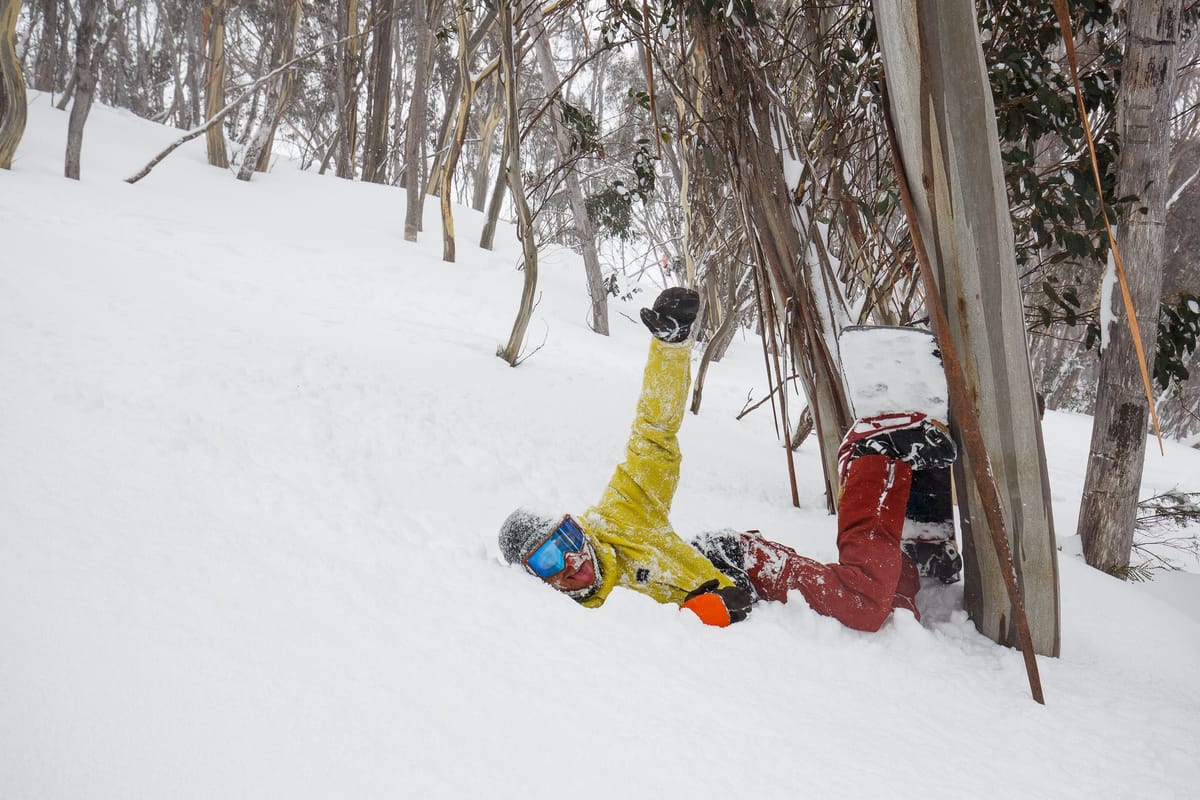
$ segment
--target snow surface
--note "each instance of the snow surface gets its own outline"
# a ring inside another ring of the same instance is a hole
[[[514,370],[494,355],[509,334],[520,291],[517,241],[506,229],[494,253],[476,249],[479,215],[458,209],[459,264],[441,264],[440,226],[431,212],[419,244],[402,241],[403,190],[302,173],[286,161],[247,184],[204,164],[202,139],[180,150],[136,187],[121,182],[178,134],[116,110],[94,108],[83,148],[83,182],[61,178],[67,115],[36,98],[13,171],[0,173],[0,798],[300,798],[491,797],[1188,798],[1200,795],[1200,593],[1196,565],[1148,584],[1125,584],[1084,566],[1073,534],[1090,427],[1087,417],[1051,413],[1044,424],[1062,555],[1062,658],[1039,658],[1047,706],[1030,701],[1021,655],[978,636],[961,607],[962,585],[923,591],[924,622],[901,613],[875,635],[854,632],[794,601],[760,606],[748,622],[720,631],[634,593],[617,591],[604,608],[590,612],[499,561],[494,531],[523,502],[578,511],[597,498],[624,446],[648,340],[631,304],[614,304],[612,337],[589,333],[582,267],[572,254],[544,249],[529,360]],[[755,527],[822,560],[834,558],[834,520],[824,512],[817,455],[806,445],[796,457],[802,508],[793,508],[769,406],[735,421],[748,396],[763,397],[762,350],[748,337],[709,371],[702,412],[685,420],[683,473],[673,520],[685,536],[721,526]],[[1165,457],[1148,448],[1144,494],[1172,487],[1200,491],[1200,453],[1169,442]]]

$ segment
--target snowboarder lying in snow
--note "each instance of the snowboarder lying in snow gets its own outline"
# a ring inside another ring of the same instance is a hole
[[[692,291],[676,287],[663,292],[641,318],[653,334],[640,398],[625,456],[597,504],[578,516],[547,517],[523,508],[512,513],[503,524],[498,539],[504,557],[590,609],[602,605],[616,586],[623,586],[694,612],[706,624],[721,626],[744,620],[756,600],[786,601],[789,590],[798,590],[813,609],[858,630],[877,631],[895,607],[917,612],[914,599],[920,585],[916,566],[901,550],[900,541],[913,470],[943,467],[954,461],[956,447],[943,428],[920,414],[899,413],[857,421],[845,438],[838,453],[842,488],[838,508],[838,563],[824,565],[754,532],[706,534],[688,545],[673,530],[668,514],[678,482],[681,456],[676,436],[682,421],[690,377],[689,331],[698,311],[698,295]]]

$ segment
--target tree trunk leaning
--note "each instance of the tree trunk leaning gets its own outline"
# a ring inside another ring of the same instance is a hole
[[[491,192],[484,223],[481,233],[480,242],[480,249],[493,250],[495,233],[507,183],[508,172],[507,167],[509,150],[517,144],[509,141],[507,123],[503,130],[500,158],[498,173]]]
[[[1057,554],[1043,444],[1024,331],[1022,301],[1015,260],[1011,222],[1003,179],[993,102],[980,46],[974,4],[966,0],[875,0],[874,10],[899,148],[944,307],[990,462],[1001,496],[1002,513],[1036,654],[1058,656],[1060,634]],[[969,476],[980,466],[962,453],[955,474],[962,525],[965,568],[965,605],[977,628],[994,641],[1015,646],[1016,633],[1002,566],[988,535],[985,505]]]
[[[477,146],[477,160],[474,178],[474,189],[472,201],[472,208],[477,211],[485,211],[488,194],[489,178],[489,166],[491,162],[492,142],[496,129],[502,116],[502,100],[497,98],[489,108],[488,112],[481,126]]]
[[[513,367],[518,366],[526,330],[533,311],[537,280],[537,254],[532,226],[532,216],[525,197],[520,168],[520,139],[518,126],[515,51],[515,35],[513,22],[514,6],[520,0],[500,0],[501,43],[506,112],[505,125],[505,141],[507,181],[517,214],[517,230],[524,256],[524,279],[520,305],[508,343],[496,353]]]
[[[449,94],[449,99],[445,104],[445,111],[437,134],[432,166],[429,171],[426,194],[440,195],[445,162],[449,155],[455,122],[458,118],[457,111],[461,106],[462,94],[464,90],[464,80],[471,80],[469,70],[466,77],[459,76]],[[467,35],[459,34],[460,42],[466,42],[468,62],[472,62],[481,45],[495,25],[496,19],[495,9],[490,4],[485,8],[474,33]],[[480,83],[484,77],[484,73],[474,78],[469,90],[472,94],[476,94]]]
[[[0,0],[0,168],[11,169],[12,161],[25,129],[27,112],[25,83],[15,46],[15,28],[21,5],[20,0]]]
[[[831,300],[833,293],[802,240],[809,227],[792,201],[794,187],[787,186],[777,134],[786,134],[779,115],[781,101],[751,68],[755,58],[737,32],[725,26],[704,23],[698,16],[693,26],[706,61],[703,66],[713,115],[720,120],[715,129],[733,181],[733,189],[760,276],[766,324],[783,333],[814,418],[825,481],[827,508],[834,513],[838,494],[837,449],[844,434],[853,422],[837,355],[836,335],[847,314]],[[776,384],[784,383],[784,365],[775,363]],[[795,474],[791,448],[785,448],[790,476]],[[800,504],[793,476],[792,485],[793,503]],[[786,417],[786,392],[779,393]]]
[[[1130,4],[1117,114],[1121,148],[1117,169],[1116,197],[1136,196],[1138,200],[1122,208],[1117,225],[1117,237],[1144,351],[1154,354],[1162,285],[1172,104],[1174,100],[1181,18],[1181,0],[1142,0]],[[1093,429],[1078,526],[1087,563],[1105,572],[1122,575],[1129,567],[1145,455],[1149,409],[1126,308],[1118,290],[1101,301],[1110,303],[1113,317],[1101,358]]]

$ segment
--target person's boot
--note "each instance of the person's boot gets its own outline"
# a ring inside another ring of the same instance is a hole
[[[904,536],[902,550],[914,563],[921,577],[935,578],[946,584],[957,582],[963,563],[956,544],[950,468],[913,471],[909,499],[907,504]]]
[[[745,569],[745,549],[742,538],[743,534],[725,531],[704,533],[689,543],[709,560],[716,568],[728,577],[738,586],[750,592],[752,598],[757,599],[757,595]]]
[[[957,458],[957,448],[944,424],[917,412],[899,412],[857,420],[845,436],[839,449],[839,475],[844,480],[851,462],[861,455],[878,454],[907,463],[916,471],[948,467]]]
[[[919,577],[935,578],[946,584],[956,583],[959,579],[963,563],[954,539],[931,540],[927,541],[906,539],[901,541],[901,549],[916,565]]]

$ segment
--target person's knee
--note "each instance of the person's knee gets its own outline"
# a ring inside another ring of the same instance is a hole
[[[891,614],[891,608],[885,609],[872,607],[863,609],[860,613],[856,614],[852,621],[847,621],[848,625],[855,629],[870,633],[874,633],[880,630]]]

